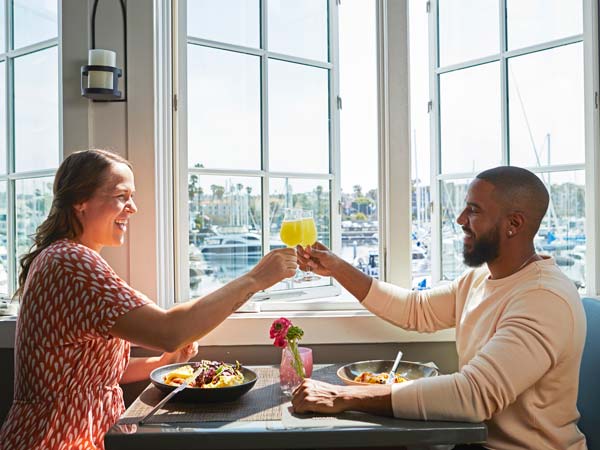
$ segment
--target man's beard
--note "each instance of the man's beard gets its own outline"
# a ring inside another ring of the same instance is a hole
[[[485,263],[493,261],[498,257],[500,240],[499,235],[499,227],[497,226],[486,234],[472,240],[473,244],[471,250],[467,250],[466,245],[463,245],[463,259],[465,264],[470,267],[478,267]]]

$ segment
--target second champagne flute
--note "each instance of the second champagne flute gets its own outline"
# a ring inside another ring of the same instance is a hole
[[[300,245],[305,248],[314,245],[317,240],[317,230],[313,215],[313,210],[301,210],[301,221],[302,237]],[[305,270],[301,279],[295,281],[314,281],[321,278],[317,275],[312,273],[309,268],[306,272]]]

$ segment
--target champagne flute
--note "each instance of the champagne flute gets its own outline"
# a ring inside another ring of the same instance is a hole
[[[302,237],[300,245],[305,248],[309,246],[314,245],[317,240],[317,231],[312,210],[301,210],[301,221]],[[309,266],[307,271],[303,271],[303,277],[295,281],[314,281],[322,278],[311,272],[310,268]]]
[[[294,248],[301,243],[302,239],[302,213],[300,209],[292,208],[286,208],[284,212],[284,216],[280,231],[280,239],[288,248]],[[292,277],[287,280],[296,281],[300,279],[297,271],[296,277]]]

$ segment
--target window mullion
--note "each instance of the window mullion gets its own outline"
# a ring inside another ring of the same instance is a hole
[[[337,253],[341,253],[342,249],[341,228],[341,212],[339,207],[341,199],[341,174],[340,119],[340,110],[337,99],[341,96],[339,81],[339,46],[338,5],[336,1],[328,1],[329,46],[330,50],[329,61],[332,65],[332,69],[329,70],[329,78],[330,144],[330,172],[333,177],[329,187],[330,197],[330,243],[333,250]]]
[[[7,54],[13,47],[13,1],[5,1],[5,12],[6,24],[5,22],[7,53],[5,63],[5,81],[6,134],[7,172],[10,175],[14,173],[15,167],[14,113],[14,59]],[[15,181],[9,178],[7,185],[7,235],[8,289],[9,295],[15,292],[18,286],[17,280],[16,241],[16,210]]]
[[[261,177],[262,195],[262,248],[263,255],[269,252],[270,234],[270,185],[269,162],[269,155],[268,92],[268,0],[261,0],[260,5],[261,24],[260,25],[260,40],[263,51],[261,57],[261,129],[262,169],[265,175]]]
[[[501,47],[500,52],[500,73],[501,111],[501,150],[502,154],[501,161],[502,165],[506,165],[510,164],[509,133],[508,89],[508,58],[506,57],[507,47],[507,31],[506,8],[506,0],[499,0],[499,21],[500,43]]]
[[[442,243],[441,228],[441,207],[440,182],[438,178],[441,172],[440,120],[439,90],[438,59],[438,38],[439,34],[438,19],[438,2],[433,0],[429,12],[429,53],[430,69],[429,86],[432,108],[430,112],[430,130],[431,152],[430,163],[431,167],[430,188],[430,193],[432,201],[431,222],[431,253],[432,285],[438,284],[441,279],[442,275],[441,247]]]

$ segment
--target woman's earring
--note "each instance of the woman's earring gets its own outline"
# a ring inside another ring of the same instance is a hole
[[[513,235],[513,231],[512,230],[508,230],[508,235],[511,236]]]

